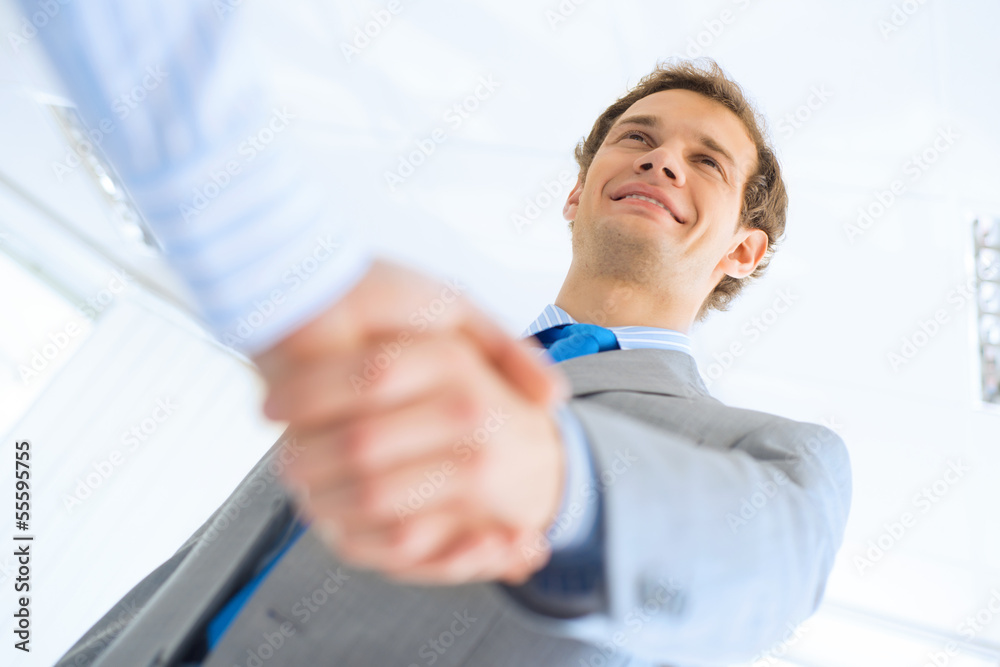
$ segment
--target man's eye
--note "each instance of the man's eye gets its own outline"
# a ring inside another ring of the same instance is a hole
[[[708,163],[711,166],[721,172],[721,167],[714,159],[707,157],[702,158],[702,162]]]
[[[627,139],[635,137],[644,142],[646,141],[645,135],[641,133],[632,131],[634,132],[627,132],[624,136],[623,134],[623,139]]]

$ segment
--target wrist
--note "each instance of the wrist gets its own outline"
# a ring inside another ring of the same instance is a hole
[[[572,548],[585,541],[592,531],[596,516],[595,469],[586,435],[579,421],[566,404],[555,409],[555,418],[559,426],[563,452],[563,468],[560,472],[562,480],[559,507],[547,527],[547,537],[551,544],[553,551]]]

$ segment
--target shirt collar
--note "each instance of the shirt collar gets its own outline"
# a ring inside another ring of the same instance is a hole
[[[608,327],[615,335],[622,350],[647,348],[674,350],[691,354],[691,340],[685,333],[663,328],[640,326],[620,326],[618,327]],[[554,304],[549,304],[522,334],[522,338],[531,336],[541,331],[558,325],[578,323],[575,319],[562,309]]]

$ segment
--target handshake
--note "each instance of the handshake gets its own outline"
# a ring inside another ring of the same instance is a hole
[[[555,367],[540,360],[534,344],[513,339],[458,293],[443,311],[428,319],[419,314],[442,296],[442,284],[400,266],[377,259],[362,280],[343,298],[300,329],[254,359],[269,386],[263,412],[272,419],[287,421],[303,451],[285,470],[283,477],[317,534],[343,562],[407,583],[448,584],[497,580],[513,585],[522,584],[548,561],[550,550],[536,548],[557,514],[565,489],[565,454],[553,407],[570,396],[568,383]]]

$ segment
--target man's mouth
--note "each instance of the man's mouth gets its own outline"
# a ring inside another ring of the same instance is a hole
[[[663,203],[653,198],[638,194],[628,194],[616,200],[619,201],[626,199],[635,199],[653,204],[659,207],[665,211],[677,222],[682,224]]]

